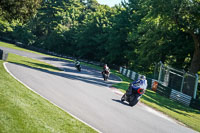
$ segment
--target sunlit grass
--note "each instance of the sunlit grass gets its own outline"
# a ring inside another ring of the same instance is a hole
[[[174,101],[159,95],[159,94],[151,90],[147,90],[143,96],[142,97],[141,101],[146,104],[160,111],[177,120],[181,122],[189,127],[198,131],[200,131],[200,125],[199,127],[200,119],[200,111],[198,110],[193,109],[189,107],[187,107]]]
[[[14,54],[10,53],[9,52],[7,61],[12,63],[21,64],[19,65],[24,65],[34,68],[42,69],[50,71],[60,71],[62,70],[58,68],[44,62],[43,62],[33,59],[21,56]]]
[[[117,84],[111,85],[114,87],[120,89],[124,94],[125,92],[129,86],[130,82],[123,81]]]
[[[17,81],[6,72],[3,66],[3,61],[0,61],[0,132],[3,133],[56,133],[60,132],[79,133],[87,132],[90,133],[95,132],[94,130],[79,121],[68,114],[66,112],[55,106],[48,101],[44,99],[27,88]],[[10,56],[8,59],[14,61],[19,64],[24,63],[29,66],[33,63],[24,62],[24,58],[20,59],[12,59],[13,56]],[[40,66],[40,68],[44,69],[48,68],[45,66]],[[16,61],[19,60],[19,62]],[[36,67],[37,66],[31,66]]]
[[[59,57],[54,56],[46,54],[45,54],[38,52],[34,51],[19,47],[13,44],[8,43],[0,41],[0,46],[14,49],[23,51],[37,54],[48,56],[53,58],[57,58],[62,59],[68,61],[72,61],[74,60]]]
[[[13,44],[8,43],[0,41],[0,46],[14,49],[28,52],[40,54],[42,54],[34,51],[33,51],[22,48],[19,47]]]

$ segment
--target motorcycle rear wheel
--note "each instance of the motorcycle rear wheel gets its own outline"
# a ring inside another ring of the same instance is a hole
[[[140,96],[136,95],[135,95],[133,99],[130,99],[129,104],[130,106],[134,106],[138,103],[139,99],[137,98]]]
[[[121,97],[121,101],[124,102],[125,100],[125,94]]]
[[[108,80],[108,76],[105,74],[103,74],[103,78],[105,82],[106,81]]]

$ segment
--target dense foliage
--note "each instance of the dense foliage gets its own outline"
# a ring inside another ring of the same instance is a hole
[[[40,6],[40,2],[41,4],[42,0],[27,0],[29,1],[25,0],[1,0],[0,3],[0,16],[1,16],[7,20],[12,21],[14,19],[18,19],[22,22],[24,22],[26,21],[36,14],[37,10]]]
[[[91,60],[97,61],[111,65],[125,66],[141,73],[152,73],[155,63],[161,61],[176,68],[188,70],[195,73],[200,70],[200,35],[199,31],[200,21],[200,0],[172,0],[168,1],[162,0],[129,0],[113,7],[101,5],[95,0],[46,0],[40,3],[40,1],[28,1],[30,2],[20,1],[27,7],[19,6],[19,2],[15,4],[8,2],[14,2],[2,0],[0,8],[1,14],[9,14],[0,18],[0,36],[9,38],[13,40],[19,41],[27,45],[34,46],[62,54],[68,55]],[[25,9],[29,7],[29,11]],[[35,8],[30,8],[31,6]]]

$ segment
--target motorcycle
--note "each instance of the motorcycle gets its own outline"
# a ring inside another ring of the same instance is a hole
[[[107,81],[109,76],[109,71],[106,71],[106,70],[102,72],[102,74],[104,81]]]
[[[121,97],[121,100],[122,102],[127,101],[128,102],[130,106],[132,106],[136,105],[141,97],[144,93],[144,89],[143,89],[138,86],[137,86],[130,84],[129,88],[128,89],[125,94]],[[131,86],[132,88],[133,89],[130,88]],[[131,91],[133,92],[130,92]]]
[[[80,73],[81,69],[81,65],[79,64],[80,65],[75,65],[76,68]]]

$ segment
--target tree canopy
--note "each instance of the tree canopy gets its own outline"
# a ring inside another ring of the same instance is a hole
[[[41,48],[62,54],[97,61],[111,65],[125,66],[141,73],[152,73],[156,62],[161,61],[166,64],[179,69],[183,69],[196,73],[200,70],[200,35],[199,31],[200,21],[200,0],[173,0],[169,1],[161,0],[129,0],[113,7],[101,5],[95,0],[47,0],[43,1],[39,0],[20,1],[4,0],[0,0],[0,7],[1,14],[0,21],[0,36],[10,38],[17,41],[20,41],[26,45],[33,46]]]
[[[17,19],[23,22],[29,19],[37,13],[37,10],[40,6],[40,2],[41,4],[42,0],[1,0],[0,3],[0,11],[1,17],[2,15],[5,19],[10,21],[14,19],[15,20]]]

